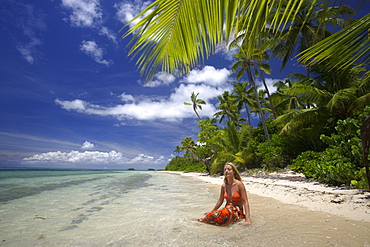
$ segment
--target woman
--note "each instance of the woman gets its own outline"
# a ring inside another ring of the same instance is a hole
[[[211,213],[205,213],[206,217],[197,220],[210,224],[221,226],[225,226],[231,223],[236,222],[245,217],[245,221],[244,225],[250,225],[250,211],[249,204],[245,187],[241,180],[240,174],[236,167],[233,163],[229,162],[224,165],[224,174],[225,178],[221,188],[220,197]],[[223,204],[224,199],[226,199],[226,204],[224,208],[220,210],[217,209]]]

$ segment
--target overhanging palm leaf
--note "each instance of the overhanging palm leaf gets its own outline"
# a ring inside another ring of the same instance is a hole
[[[311,65],[325,62],[327,69],[337,68],[342,69],[346,69],[353,65],[356,62],[365,64],[369,64],[370,60],[370,40],[368,34],[370,26],[370,14],[368,14],[340,31],[325,39],[299,54],[299,61],[306,64]]]
[[[126,32],[122,38],[134,33],[133,38],[130,43],[131,47],[129,55],[137,58],[137,64],[142,74],[146,75],[146,79],[151,79],[158,69],[171,74],[176,72],[180,74],[186,73],[216,50],[217,46],[228,42],[232,35],[240,35],[243,30],[249,49],[255,49],[257,41],[256,37],[260,37],[261,32],[267,28],[268,21],[276,29],[282,28],[295,19],[294,9],[299,9],[303,1],[299,0],[278,1],[274,0],[251,0],[247,1],[225,0],[209,0],[205,1],[183,0],[157,0],[140,13],[130,24],[142,18],[144,18]],[[278,14],[268,20],[269,14],[276,11]],[[312,0],[311,5],[315,4],[318,0]],[[241,22],[236,21],[239,17],[243,17]]]
[[[339,26],[343,27],[351,23],[353,19],[347,19],[339,18],[339,16],[348,15],[353,15],[354,11],[350,8],[346,6],[339,6],[329,7],[326,2],[317,4],[312,6],[309,1],[302,1],[303,3],[297,13],[297,17],[288,28],[284,30],[278,35],[276,45],[272,49],[275,54],[282,59],[282,64],[281,69],[283,69],[296,50],[297,46],[298,46],[299,51],[303,51],[332,34],[326,28],[328,24],[334,27]],[[307,72],[310,72],[308,68]]]

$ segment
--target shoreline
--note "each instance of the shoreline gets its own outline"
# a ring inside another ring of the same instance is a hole
[[[304,206],[311,211],[319,211],[347,218],[347,219],[365,222],[370,222],[370,192],[356,189],[349,189],[338,187],[333,187],[305,178],[304,175],[295,173],[272,173],[268,175],[258,176],[241,174],[242,179],[248,194],[251,194],[275,199],[285,204]],[[162,172],[171,173],[195,178],[211,184],[220,185],[223,183],[223,176],[215,177],[200,173],[169,171],[160,171]]]

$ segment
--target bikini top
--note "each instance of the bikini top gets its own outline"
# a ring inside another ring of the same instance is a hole
[[[235,191],[232,196],[232,198],[229,198],[226,191],[224,193],[224,198],[228,201],[241,201],[242,199],[239,193],[237,192],[239,191]]]

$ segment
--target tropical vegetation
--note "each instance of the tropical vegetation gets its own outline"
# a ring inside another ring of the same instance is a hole
[[[370,43],[369,39],[370,13],[358,19],[351,19],[356,11],[336,1],[324,0],[250,0],[246,1],[220,0],[197,1],[185,0],[157,0],[137,16],[131,23],[137,22],[122,37],[132,36],[130,54],[137,59],[137,65],[149,81],[158,70],[181,76],[206,59],[221,46],[237,50],[232,68],[236,75],[232,92],[224,92],[219,98],[218,110],[212,118],[202,119],[198,113],[204,101],[198,98],[199,94],[194,91],[190,97],[192,106],[199,120],[198,125],[199,131],[197,141],[187,136],[174,151],[179,154],[169,162],[166,169],[174,170],[206,172],[213,174],[221,172],[223,163],[231,160],[243,171],[247,172],[255,168],[267,171],[288,168],[328,184],[349,186],[370,189],[368,176],[365,172],[360,132],[361,124],[370,113],[370,73],[367,69],[370,57]],[[306,71],[305,75],[296,73],[275,84],[276,92],[269,92],[263,76],[271,73],[269,57],[281,59],[281,68],[286,67],[287,61],[294,58]],[[258,114],[259,126],[251,127],[252,114]],[[255,83],[256,78],[261,78],[265,88],[259,89]]]

